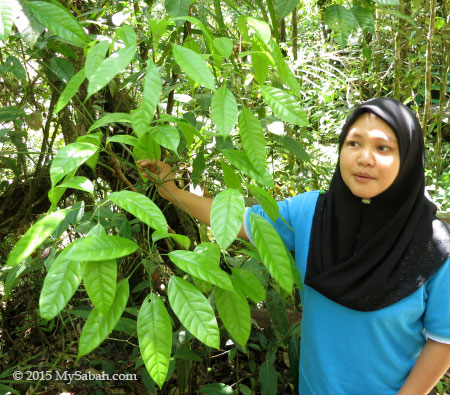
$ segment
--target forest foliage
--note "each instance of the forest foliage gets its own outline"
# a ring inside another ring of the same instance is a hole
[[[338,1],[257,0],[253,2],[220,0],[110,1],[0,0],[0,262],[1,329],[0,348],[4,373],[0,375],[0,389],[13,392],[50,385],[43,382],[13,382],[11,375],[14,370],[43,370],[100,366],[103,370],[138,373],[140,383],[151,393],[244,393],[296,393],[298,376],[299,322],[290,323],[287,313],[300,308],[297,291],[302,285],[292,257],[271,225],[258,215],[250,216],[255,246],[237,238],[246,205],[261,204],[273,222],[280,219],[276,200],[314,189],[326,189],[336,163],[336,141],[344,119],[353,106],[374,96],[393,96],[411,106],[421,120],[427,149],[427,186],[442,216],[450,216],[450,177],[449,66],[450,40],[449,1],[368,0]],[[136,161],[145,158],[159,159],[174,166],[179,186],[215,197],[209,229],[157,196],[156,187],[137,171]],[[254,317],[257,310],[268,311],[272,328],[262,327]],[[106,351],[111,350],[129,362],[115,366]],[[141,392],[129,382],[127,391]]]

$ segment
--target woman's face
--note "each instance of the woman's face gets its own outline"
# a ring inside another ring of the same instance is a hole
[[[340,153],[340,172],[345,183],[354,195],[361,198],[372,198],[384,192],[393,182],[398,174],[400,166],[400,154],[397,139],[394,132],[388,124],[377,116],[371,113],[364,113],[350,126]]]

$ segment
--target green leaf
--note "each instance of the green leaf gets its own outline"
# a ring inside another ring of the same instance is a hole
[[[123,122],[130,123],[132,122],[132,118],[130,114],[126,113],[122,113],[118,112],[119,113],[111,113],[106,115],[94,122],[88,130],[87,134],[96,129],[104,126],[108,124],[113,123]]]
[[[165,0],[165,8],[168,15],[174,18],[177,17],[187,16],[189,13],[189,9],[191,2],[191,0]]]
[[[241,228],[243,215],[245,208],[244,199],[239,190],[230,188],[222,191],[214,198],[211,210],[210,217],[211,226],[214,236],[218,243],[224,250],[228,248],[237,236]]]
[[[88,93],[87,98],[97,92],[108,84],[116,75],[124,70],[132,60],[136,52],[137,44],[123,48],[112,54],[101,63],[90,77],[88,87]]]
[[[279,235],[269,222],[262,217],[254,213],[251,213],[250,220],[251,229],[254,243],[258,251],[262,261],[271,275],[288,294],[292,291],[293,281],[291,266],[291,261],[285,246]]]
[[[182,16],[173,18],[174,21],[179,20],[188,21],[192,24],[198,27],[202,32],[206,42],[206,45],[209,51],[212,51],[212,48],[213,36],[208,27],[198,19],[194,17],[185,15],[186,16]]]
[[[233,49],[233,41],[227,37],[218,37],[220,38],[215,38],[213,41],[213,45],[214,47],[220,55],[227,59],[231,56]]]
[[[176,276],[172,276],[169,282],[168,289],[168,297],[172,309],[182,324],[189,332],[206,345],[213,348],[219,349],[220,345],[220,338],[218,324],[212,308],[209,302],[201,292],[191,284],[184,280]]]
[[[233,284],[234,289],[240,291],[244,295],[248,296],[253,302],[258,303],[266,299],[266,292],[264,287],[255,275],[251,272],[245,269],[241,268],[231,267],[232,275],[231,277]]]
[[[304,149],[299,143],[299,142],[290,136],[284,136],[274,135],[273,138],[293,155],[295,156],[306,163],[310,161],[310,158],[308,154]]]
[[[15,17],[14,18],[14,23],[16,27],[22,38],[29,47],[33,48],[39,36],[43,32],[44,28],[37,20],[34,16],[31,10],[27,4],[24,0],[11,0],[12,4],[13,4]]]
[[[106,145],[110,143],[115,142],[129,145],[134,146],[138,146],[140,141],[136,138],[132,136],[126,135],[116,135],[107,139],[106,144]]]
[[[191,251],[179,250],[169,252],[168,255],[171,261],[175,263],[179,268],[195,277],[228,290],[232,290],[233,288],[231,281],[228,275],[211,261],[211,258],[207,255],[196,253]]]
[[[117,264],[115,260],[113,260],[86,262],[82,267],[83,280],[86,291],[95,307],[99,309],[103,314],[107,313],[113,303],[116,292],[117,270]]]
[[[289,66],[286,62],[284,57],[279,46],[275,40],[271,39],[269,43],[270,49],[270,53],[272,56],[279,74],[284,84],[289,87],[289,88],[294,95],[302,99],[302,94],[296,77]]]
[[[245,151],[255,170],[262,174],[266,167],[266,153],[264,133],[259,120],[254,116],[250,110],[243,106],[239,119],[239,126],[242,144]]]
[[[133,125],[133,129],[136,135],[139,137],[143,136],[149,129],[154,116],[154,112],[159,101],[162,88],[161,78],[158,70],[156,66],[153,62],[149,61],[144,83],[143,92],[143,96],[141,104],[132,114]]]
[[[224,161],[222,160],[221,159],[220,163],[222,170],[224,174],[225,185],[229,188],[233,188],[236,189],[241,190],[241,180],[239,176],[238,176],[233,168]]]
[[[74,294],[78,287],[81,281],[82,275],[80,262],[61,259],[57,258],[53,263],[44,281],[40,296],[39,302],[40,316],[45,319],[49,320],[55,317],[65,306]]]
[[[81,70],[72,77],[59,97],[55,107],[55,113],[57,113],[63,109],[75,95],[83,82],[85,78],[85,71],[83,67]]]
[[[178,146],[180,142],[180,135],[178,131],[174,126],[168,125],[159,125],[150,129],[149,135],[158,143],[163,146],[175,152],[176,154]]]
[[[363,32],[374,32],[374,20],[373,15],[371,11],[365,8],[358,6],[354,7],[352,7],[350,11],[351,11],[357,21],[357,22],[359,26]]]
[[[196,246],[194,250],[195,253],[208,256],[210,264],[212,264],[218,267],[219,267],[220,264],[221,250],[218,244],[214,243],[204,242]]]
[[[305,126],[309,124],[306,114],[302,107],[298,104],[298,100],[281,89],[269,86],[260,85],[259,87],[265,100],[275,115],[284,121],[301,126]]]
[[[94,186],[91,181],[87,178],[82,176],[76,176],[64,181],[56,187],[59,188],[71,188],[84,191],[89,193],[93,193],[94,191]]]
[[[270,219],[274,224],[279,216],[279,208],[274,198],[265,190],[259,187],[250,184],[246,184],[247,187],[252,194],[256,199]]]
[[[400,0],[373,0],[374,2],[374,3],[382,5],[400,5]]]
[[[103,314],[95,307],[91,312],[81,332],[78,349],[78,358],[79,358],[89,353],[99,346],[113,330],[125,309],[129,295],[129,285],[127,279],[124,279],[117,285],[115,297],[110,309],[107,313]]]
[[[95,44],[89,51],[86,57],[85,66],[85,75],[88,80],[90,80],[98,68],[104,60],[109,48],[110,44],[107,40],[101,41]]]
[[[48,30],[60,37],[73,43],[82,46],[89,41],[89,36],[84,31],[82,27],[77,20],[73,17],[71,13],[61,5],[44,1],[29,1],[27,3],[38,21],[43,25],[48,28]]]
[[[251,318],[250,309],[247,300],[242,296],[234,292],[220,289],[216,287],[215,290],[215,296],[216,306],[220,317],[226,329],[231,335],[241,346],[245,347],[246,344],[250,335],[251,327]]]
[[[222,383],[211,383],[204,386],[199,389],[199,393],[210,395],[236,395],[236,391],[230,386]]]
[[[12,2],[9,0],[0,0],[0,39],[5,42],[10,34],[14,19],[13,6]]]
[[[224,85],[214,93],[211,103],[211,115],[212,119],[216,125],[219,132],[222,136],[227,137],[230,133],[238,118],[238,110],[235,98],[231,91]]]
[[[64,176],[78,168],[82,164],[88,160],[99,149],[96,146],[88,143],[75,142],[68,145],[59,150],[52,162],[50,169],[50,175],[52,186],[55,186]]]
[[[28,229],[24,235],[16,244],[9,255],[5,266],[14,266],[21,262],[33,253],[34,250],[40,246],[45,239],[47,239],[67,215],[68,211],[64,209],[62,210],[56,211],[40,219]]]
[[[124,26],[119,28],[116,32],[116,36],[120,39],[121,39],[125,46],[137,45],[137,35],[133,28],[127,25]]]
[[[25,69],[20,62],[16,57],[10,55],[6,60],[5,65],[5,69],[13,73],[14,76],[18,79],[26,83],[27,77],[27,75]]]
[[[190,248],[191,242],[190,238],[187,236],[179,234],[171,233],[170,233],[166,231],[157,230],[152,233],[152,241],[155,242],[163,238],[171,237],[169,238],[171,238],[182,247],[187,250]]]
[[[172,347],[172,327],[170,317],[163,303],[157,295],[151,293],[150,298],[150,303],[146,297],[139,311],[137,322],[137,327],[140,351],[147,370],[154,381],[161,388],[166,378],[169,367],[170,356]]]
[[[16,107],[14,106],[9,106],[11,107],[6,107],[0,108],[0,122],[7,122],[15,120],[17,118],[25,115],[23,108]]]
[[[353,28],[358,25],[358,23],[352,12],[346,8],[341,5],[334,4],[325,9],[325,24],[336,33],[336,41],[344,48],[347,44],[347,40],[350,33]]]
[[[142,159],[161,159],[161,148],[149,134],[145,134],[139,138],[139,145],[134,148],[133,152],[137,160]]]
[[[247,23],[249,27],[249,28],[254,29],[253,30],[257,36],[261,41],[262,42],[266,44],[268,43],[271,37],[271,33],[270,26],[265,22],[259,19],[258,19],[251,17],[247,17]]]
[[[57,57],[53,57],[50,61],[50,69],[55,75],[58,79],[65,83],[66,83],[73,77],[75,73],[73,65],[66,59]]]
[[[77,261],[102,261],[109,260],[125,256],[135,252],[138,248],[137,244],[133,241],[118,236],[106,235],[93,235],[82,239],[78,239],[67,254],[67,259]]]
[[[191,50],[175,44],[172,44],[172,50],[175,61],[186,74],[190,78],[201,85],[214,91],[215,91],[215,85],[214,78],[211,72],[208,67],[203,60],[202,56]]]
[[[259,380],[261,387],[261,395],[272,395],[277,394],[278,383],[277,378],[277,373],[273,364],[273,363],[266,359],[261,365],[259,369]]]
[[[270,319],[271,323],[271,327],[274,332],[276,337],[284,343],[285,338],[288,336],[289,328],[289,323],[287,317],[286,311],[281,297],[275,289],[271,288],[267,292],[266,305],[269,312]]]
[[[268,56],[267,52],[263,51],[258,42],[257,38],[254,37],[252,41],[252,48],[251,57],[253,70],[257,81],[261,84],[265,82],[268,74],[270,62]]]
[[[293,11],[299,2],[299,0],[275,0],[274,2],[275,8],[275,12],[278,17],[278,18],[283,19]]]
[[[167,224],[166,219],[157,205],[151,200],[145,196],[136,192],[128,191],[113,192],[107,197],[118,206],[134,215],[135,216],[150,227],[157,230],[163,231],[167,231]]]
[[[264,172],[265,173],[261,174],[255,169],[252,163],[247,156],[245,152],[231,149],[225,149],[221,151],[230,162],[232,164],[257,182],[264,186],[271,188],[274,182],[272,176],[265,167]]]

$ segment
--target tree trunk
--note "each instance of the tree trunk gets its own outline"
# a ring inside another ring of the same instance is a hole
[[[401,36],[402,23],[403,25],[402,19],[398,19],[397,29],[395,37],[395,49],[394,72],[394,85],[393,89],[395,98],[400,99],[402,94],[401,82],[402,78],[401,73],[402,75],[402,65],[403,61],[402,50],[402,41]],[[404,0],[400,0],[400,5],[399,12],[404,15]]]

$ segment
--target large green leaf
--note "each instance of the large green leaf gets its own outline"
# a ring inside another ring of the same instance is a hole
[[[278,383],[277,374],[276,370],[273,364],[270,360],[266,360],[260,365],[259,370],[259,380],[261,387],[261,395],[272,395],[277,394]]]
[[[76,176],[64,181],[56,187],[59,188],[71,188],[81,190],[89,193],[93,193],[94,191],[94,186],[90,180],[86,177],[82,176]]]
[[[255,36],[252,41],[252,48],[251,57],[253,70],[257,81],[261,84],[265,82],[268,74],[270,62],[267,52],[263,51],[263,50],[259,44],[258,40]]]
[[[67,84],[57,101],[55,108],[55,113],[57,113],[63,109],[75,95],[83,82],[85,78],[85,71],[83,67],[79,72],[74,75]]]
[[[25,115],[23,108],[16,107],[14,106],[8,106],[10,107],[6,107],[0,108],[0,122],[7,122],[15,120],[17,118]]]
[[[190,78],[205,87],[215,91],[215,85],[214,78],[210,70],[203,60],[202,56],[191,50],[187,48],[174,44],[172,44],[172,50],[175,61],[186,74]]]
[[[123,279],[117,286],[114,300],[108,312],[104,314],[100,312],[100,310],[95,307],[91,312],[81,332],[78,350],[78,357],[81,357],[89,353],[99,346],[113,330],[120,318],[126,306],[129,295],[129,288],[128,279]]]
[[[139,311],[137,322],[137,330],[141,354],[147,370],[154,381],[161,388],[166,378],[169,367],[170,357],[172,345],[172,327],[170,317],[163,303],[156,294],[150,294],[150,303],[146,297]]]
[[[259,204],[260,204],[264,211],[272,221],[274,224],[279,215],[279,208],[274,198],[265,190],[257,186],[249,184],[246,184],[247,187],[252,194],[257,200]]]
[[[65,83],[69,82],[75,74],[74,68],[72,64],[66,59],[55,56],[51,59],[49,64],[49,68],[53,73],[56,77],[56,79],[61,81]]]
[[[214,38],[213,43],[214,49],[222,56],[225,58],[229,58],[231,56],[233,49],[233,42],[230,38],[226,37],[225,37]]]
[[[168,15],[174,18],[177,17],[187,16],[189,13],[189,9],[191,2],[191,0],[165,0],[165,5],[166,11]]]
[[[216,285],[224,289],[232,290],[233,288],[230,278],[225,272],[215,265],[213,260],[206,254],[200,254],[195,252],[182,250],[178,250],[169,252],[169,259],[173,262],[180,268],[193,276]]]
[[[161,78],[158,70],[156,66],[153,62],[149,61],[143,88],[143,95],[141,105],[132,113],[133,129],[136,135],[139,137],[143,136],[150,128],[150,124],[153,118],[154,112],[158,103],[162,88]]]
[[[90,158],[99,149],[95,145],[87,143],[76,142],[68,145],[59,150],[52,162],[50,169],[50,175],[52,186],[54,186],[66,175],[76,169]]]
[[[310,160],[308,153],[307,153],[297,140],[290,136],[285,136],[273,135],[274,140],[278,142],[280,144],[293,155],[305,162],[309,162]]]
[[[263,174],[256,170],[252,163],[247,156],[245,152],[231,149],[224,149],[222,151],[228,161],[257,182],[265,186],[269,187],[273,187],[274,182],[272,176],[268,171],[266,167]]]
[[[24,235],[16,244],[9,255],[5,266],[14,266],[21,262],[33,253],[34,250],[39,247],[44,240],[52,234],[52,233],[67,215],[68,210],[62,210],[56,211],[40,219],[28,229]]]
[[[85,74],[87,79],[90,80],[95,73],[97,69],[105,59],[107,53],[109,48],[110,44],[107,40],[99,42],[94,46],[90,49],[86,57],[85,66]]]
[[[269,41],[271,37],[271,30],[269,25],[264,21],[251,17],[247,17],[247,21],[248,27],[254,31],[256,35],[260,40],[263,43],[267,44]]]
[[[336,35],[336,41],[344,48],[347,44],[347,40],[349,36],[351,31],[358,23],[355,17],[352,12],[343,6],[338,4],[333,4],[328,7],[325,12],[325,22],[328,27],[333,30]]]
[[[101,63],[90,77],[88,87],[88,98],[95,93],[107,85],[116,75],[124,70],[132,60],[136,52],[137,44],[133,44],[121,49],[112,54]]]
[[[365,32],[374,32],[374,20],[372,11],[369,10],[365,8],[358,6],[351,8],[351,11],[356,19],[360,28]]]
[[[238,118],[238,110],[235,98],[231,91],[224,85],[216,91],[213,96],[211,103],[211,115],[212,119],[216,125],[219,133],[225,137],[229,135],[232,129]]]
[[[288,15],[293,11],[299,2],[299,0],[274,0],[275,6],[275,12],[277,16],[281,19],[285,18]]]
[[[157,205],[151,200],[145,196],[136,192],[128,191],[124,191],[114,192],[109,195],[108,198],[117,205],[123,209],[129,212],[152,228],[161,231],[167,231],[167,224],[166,219]]]
[[[33,48],[35,43],[42,32],[43,32],[44,28],[37,20],[34,16],[31,10],[27,4],[25,0],[9,0],[12,5],[13,3],[14,11],[14,23],[16,27],[22,38],[29,47]]]
[[[132,122],[132,118],[130,114],[126,113],[122,113],[118,112],[119,113],[111,113],[106,115],[94,122],[88,130],[88,133],[92,132],[91,131],[111,123],[122,122],[130,123]]]
[[[229,188],[234,188],[240,190],[241,190],[241,180],[240,178],[233,168],[224,161],[222,160],[221,159],[220,163],[224,176],[225,185]]]
[[[140,141],[136,138],[132,136],[126,135],[116,135],[107,139],[106,144],[106,145],[110,143],[115,142],[134,146],[138,146]]]
[[[155,242],[163,238],[170,238],[172,239],[183,248],[187,250],[190,248],[191,242],[190,238],[187,236],[179,234],[172,233],[166,232],[168,231],[155,230],[152,234],[152,241]]]
[[[230,188],[222,191],[214,198],[211,210],[210,217],[211,227],[215,238],[217,242],[224,250],[228,248],[235,239],[238,234],[242,224],[243,215],[245,208],[244,199],[239,190]]]
[[[149,135],[151,134],[146,134],[139,138],[139,144],[134,148],[133,152],[137,160],[142,159],[155,159],[159,160],[161,157],[161,148],[159,144]]]
[[[252,233],[254,243],[258,251],[262,261],[272,276],[286,292],[290,293],[292,291],[293,281],[293,277],[291,267],[291,260],[284,244],[279,235],[269,222],[262,217],[254,213],[251,213],[250,218],[251,231]]]
[[[107,235],[93,235],[82,239],[78,239],[73,245],[71,249],[67,252],[66,259],[80,261],[102,261],[114,259],[128,255],[136,251],[138,247],[134,241],[117,236]]]
[[[258,303],[266,299],[266,292],[264,287],[255,275],[251,272],[245,269],[233,267],[232,269],[231,267],[232,273],[231,277],[233,284],[234,289],[244,295],[248,296],[253,302]]]
[[[159,144],[175,152],[176,152],[180,141],[180,135],[178,131],[174,126],[168,125],[158,125],[150,129],[149,135]]]
[[[298,100],[281,89],[269,86],[260,85],[259,87],[265,100],[275,115],[284,121],[301,126],[309,125],[306,114],[302,107],[298,104]]]
[[[71,298],[77,289],[81,281],[82,275],[80,261],[73,261],[57,258],[53,263],[44,281],[40,296],[39,302],[40,316],[45,319],[49,320],[53,318],[61,311]]]
[[[117,270],[117,263],[113,258],[112,260],[100,261],[90,261],[83,264],[82,267],[83,280],[86,291],[95,307],[99,309],[102,313],[106,314],[113,303],[116,292]]]
[[[218,324],[212,308],[209,302],[201,292],[191,284],[184,280],[176,276],[172,276],[169,282],[168,289],[168,297],[172,309],[185,328],[193,335],[202,342],[210,347],[219,349],[220,345],[220,338]]]
[[[13,24],[14,16],[13,7],[13,3],[9,0],[0,0],[0,40],[6,41],[10,33]]]
[[[43,1],[29,1],[28,4],[36,18],[41,24],[48,28],[48,30],[60,37],[73,43],[83,46],[89,40],[89,36],[84,31],[82,27],[77,20],[73,17],[71,13],[60,4]]]
[[[250,335],[251,327],[251,318],[250,309],[247,300],[242,296],[232,291],[227,291],[216,287],[215,290],[215,296],[216,306],[220,317],[225,327],[231,335],[240,345],[245,347],[246,344]]]
[[[246,153],[254,168],[261,174],[263,173],[266,167],[266,153],[264,133],[259,120],[256,118],[250,110],[243,106],[239,119],[239,126],[242,143],[242,145]]]

